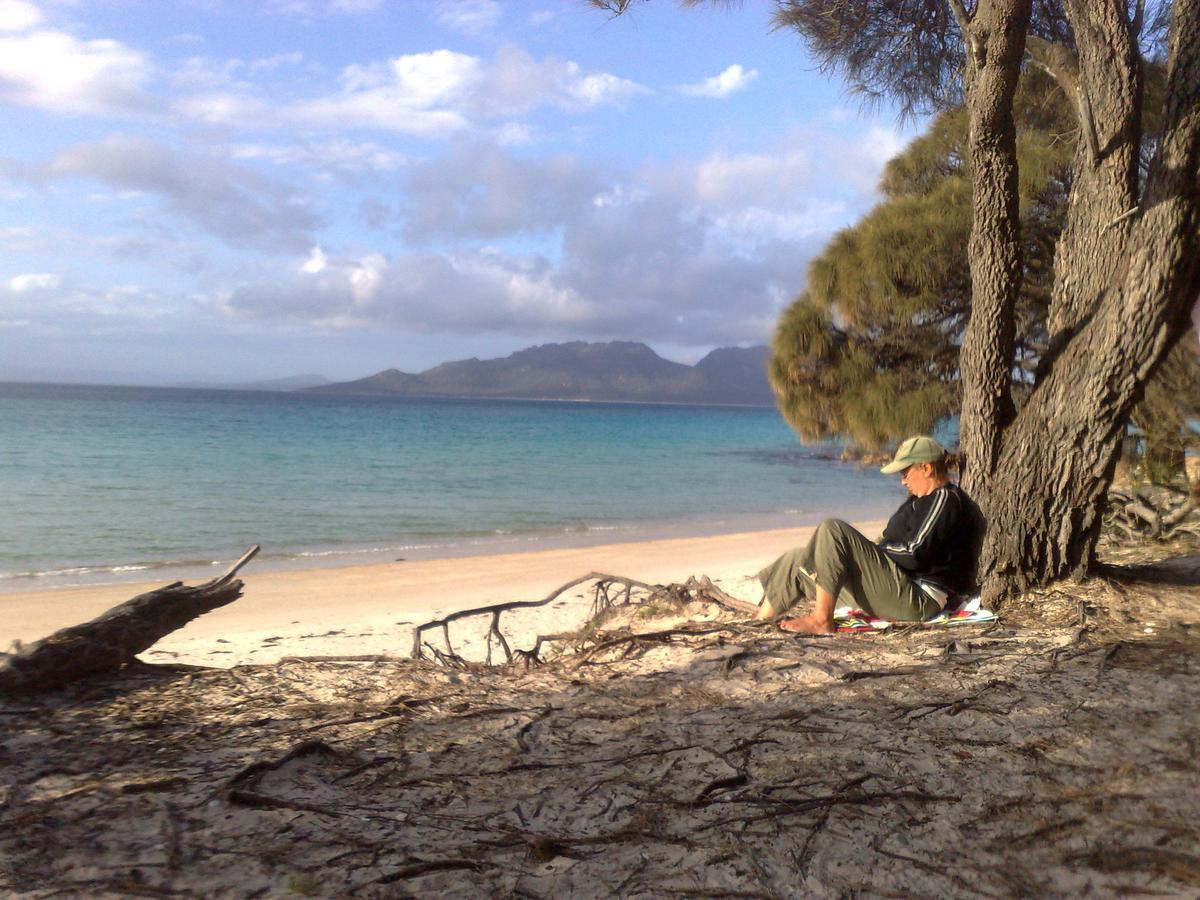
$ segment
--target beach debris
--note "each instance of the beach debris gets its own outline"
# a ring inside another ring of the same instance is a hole
[[[137,662],[136,655],[148,649],[162,638],[203,614],[233,602],[242,595],[243,582],[233,576],[261,550],[255,544],[223,574],[203,584],[191,586],[176,582],[137,596],[112,608],[88,622],[62,629],[39,641],[22,647],[15,653],[0,658],[0,694],[28,694],[50,690],[82,678],[117,671]]]
[[[1113,489],[1109,491],[1104,520],[1104,528],[1107,534],[1121,541],[1132,542],[1139,540],[1168,541],[1179,538],[1188,538],[1194,541],[1200,540],[1200,495],[1175,485],[1146,485],[1126,490]]]
[[[573,640],[579,642],[582,633],[576,631],[538,636],[530,649],[512,649],[500,629],[501,616],[504,612],[545,606],[576,586],[593,581],[593,599],[588,621],[593,622],[615,607],[640,604],[649,609],[662,605],[680,607],[688,603],[711,603],[727,611],[744,616],[753,616],[754,607],[732,596],[717,586],[706,576],[690,577],[686,583],[654,585],[623,576],[592,572],[567,582],[541,600],[509,602],[460,610],[414,628],[412,659],[426,659],[426,651],[439,663],[452,668],[467,669],[474,665],[455,652],[450,635],[450,624],[459,620],[488,615],[492,616],[486,639],[486,659],[483,666],[492,666],[493,647],[498,646],[504,653],[506,666],[518,661],[527,668],[542,663],[541,654],[542,646],[555,642]],[[627,644],[636,639],[663,640],[689,629],[673,629],[668,632],[627,635],[607,641],[608,645]],[[424,632],[441,629],[443,649],[424,640]],[[587,651],[587,659],[602,647],[598,644]]]

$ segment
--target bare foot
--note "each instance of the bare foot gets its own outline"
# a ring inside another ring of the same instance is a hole
[[[786,631],[807,634],[832,634],[836,632],[836,626],[832,620],[825,620],[811,614],[804,617],[783,619],[778,622],[779,628]]]

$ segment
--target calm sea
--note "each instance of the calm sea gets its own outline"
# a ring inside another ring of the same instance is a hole
[[[835,460],[836,447],[803,448],[773,409],[554,402],[380,399],[251,392],[18,384],[0,384],[0,592],[124,580],[184,579],[210,575],[255,542],[264,546],[258,567],[333,564],[462,555],[791,526],[816,521],[833,512],[850,517],[889,514],[903,496],[895,480]]]

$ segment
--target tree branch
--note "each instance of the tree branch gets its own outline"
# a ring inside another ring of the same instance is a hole
[[[259,545],[254,545],[221,576],[197,586],[184,586],[180,581],[135,597],[109,610],[91,621],[63,629],[0,661],[0,693],[25,693],[49,690],[82,678],[117,671],[133,662],[137,654],[146,650],[168,634],[183,627],[198,616],[233,602],[241,596],[243,583],[233,576],[259,552]]]

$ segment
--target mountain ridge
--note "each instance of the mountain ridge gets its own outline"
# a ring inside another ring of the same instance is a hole
[[[465,398],[576,400],[623,402],[702,403],[771,406],[775,402],[766,376],[767,346],[717,348],[693,366],[664,359],[645,343],[626,341],[599,343],[577,341],[537,345],[520,350],[506,357],[484,360],[473,358],[444,363],[419,373],[407,373],[393,367],[363,378],[305,389],[306,393],[353,395]]]

